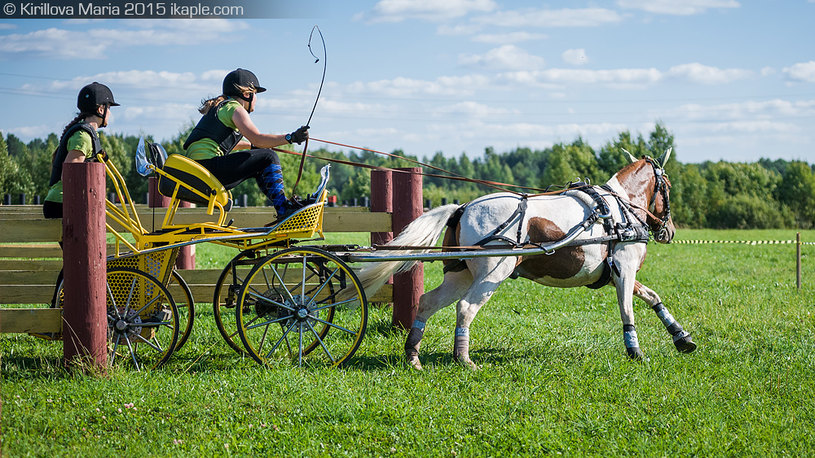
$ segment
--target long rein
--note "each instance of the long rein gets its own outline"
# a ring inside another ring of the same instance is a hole
[[[477,179],[462,176],[451,171],[400,155],[352,145],[315,138],[310,139],[325,144],[368,152],[404,161],[440,172],[446,175],[423,172],[417,172],[422,176],[479,184],[525,198],[552,195],[559,195],[571,190],[577,190],[591,185],[583,185],[570,188],[549,191],[549,188],[544,189],[494,181]],[[335,163],[374,170],[389,171],[393,173],[414,174],[414,172],[383,166],[376,166],[359,162],[314,155],[306,153],[307,143],[305,149],[301,152],[278,148],[271,148],[277,152],[302,157],[300,162],[301,168],[306,157],[312,158]],[[655,215],[647,208],[636,204],[609,189],[604,189],[605,193],[615,198],[622,205],[644,212],[647,226],[649,230],[655,232],[663,229],[669,218],[669,206],[665,218],[660,218]],[[371,248],[375,250],[447,250],[451,251],[460,250],[486,250],[507,248],[502,246],[485,246],[481,245],[463,246],[430,247],[424,246],[390,246],[381,245]],[[656,182],[656,188],[650,206],[656,198],[656,193],[662,192],[666,206],[669,205],[662,170],[649,159],[649,163],[654,167]],[[515,188],[536,192],[532,194],[517,191],[507,188]],[[657,224],[658,228],[654,229],[647,223],[650,219]],[[534,248],[536,244],[527,244],[522,247]]]

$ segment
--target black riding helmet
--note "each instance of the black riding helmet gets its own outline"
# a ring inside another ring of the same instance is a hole
[[[254,93],[247,98],[243,96],[243,93],[240,87],[249,88],[254,88],[256,93],[260,93],[266,91],[266,88],[259,85],[259,81],[254,73],[245,69],[239,68],[229,73],[224,78],[222,90],[224,95],[237,97],[250,103],[254,97]]]
[[[120,104],[115,102],[112,92],[106,85],[96,82],[94,82],[83,87],[78,94],[77,107],[82,113],[95,113],[97,106],[101,105],[114,106],[119,106]]]
[[[83,113],[96,114],[98,106],[102,105],[105,108],[102,115],[103,123],[100,127],[107,126],[106,116],[110,106],[119,106],[120,104],[115,102],[112,92],[106,85],[96,82],[94,82],[85,86],[80,90],[77,102],[77,108]]]

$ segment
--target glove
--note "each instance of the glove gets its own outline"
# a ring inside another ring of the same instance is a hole
[[[300,144],[304,141],[310,137],[308,132],[309,126],[302,126],[285,137],[289,144],[294,143]]]

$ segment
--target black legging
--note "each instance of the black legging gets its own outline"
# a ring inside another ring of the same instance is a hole
[[[280,165],[279,159],[275,151],[263,148],[239,151],[216,157],[197,161],[208,170],[228,189],[232,189],[248,178],[255,178],[259,187],[265,192],[266,188],[261,177],[262,172],[271,164]]]

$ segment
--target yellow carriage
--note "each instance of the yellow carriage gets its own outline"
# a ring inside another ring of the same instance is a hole
[[[237,228],[227,218],[232,202],[230,192],[198,163],[180,155],[167,155],[160,145],[141,141],[137,149],[136,166],[140,175],[157,175],[159,192],[170,199],[161,227],[151,232],[143,226],[123,178],[113,162],[106,157],[99,157],[116,192],[117,203],[106,200],[107,229],[115,238],[115,251],[108,257],[107,293],[109,361],[113,364],[133,364],[137,369],[161,366],[188,340],[195,319],[194,302],[190,289],[174,267],[180,248],[206,242],[237,248],[240,252],[224,267],[214,290],[213,309],[217,327],[229,346],[263,364],[290,363],[334,366],[343,364],[353,355],[363,338],[367,322],[367,301],[359,280],[347,264],[322,246],[294,246],[305,239],[322,240],[323,213],[328,195],[329,166],[321,169],[321,182],[316,192],[306,197],[305,206],[284,220],[265,227]],[[187,224],[174,221],[182,199],[202,205],[209,220]],[[173,297],[171,291],[182,291],[183,297]]]

